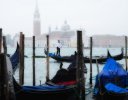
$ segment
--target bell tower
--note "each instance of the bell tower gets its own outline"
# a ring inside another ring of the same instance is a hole
[[[41,26],[40,19],[40,15],[38,7],[38,3],[37,0],[36,1],[36,5],[34,14],[33,27],[33,35],[36,36],[40,36],[41,34]]]

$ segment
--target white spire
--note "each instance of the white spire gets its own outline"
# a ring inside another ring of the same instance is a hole
[[[40,15],[38,7],[38,3],[37,0],[36,0],[35,4],[36,3],[35,7],[34,18],[33,29],[34,27],[33,32],[35,36],[40,36],[41,34],[41,28]]]
[[[35,12],[39,12],[38,5],[38,0],[36,0]]]
[[[36,18],[40,18],[40,16],[38,6],[38,0],[36,0],[36,3],[34,16]]]

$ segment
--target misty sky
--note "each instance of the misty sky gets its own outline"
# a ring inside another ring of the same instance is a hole
[[[57,25],[59,29],[65,21],[63,20],[67,20],[70,25],[72,29],[77,29],[82,28],[86,30],[86,34],[90,35],[97,34],[105,34],[124,35],[128,35],[128,0],[38,0],[39,12],[40,12],[41,20],[41,28],[42,34],[48,32],[48,28],[50,25],[52,30],[54,30]],[[26,36],[31,36],[33,33],[33,15],[35,10],[36,0],[0,0],[0,27],[3,28],[3,33],[6,34],[10,34],[14,35],[15,33],[24,32]]]

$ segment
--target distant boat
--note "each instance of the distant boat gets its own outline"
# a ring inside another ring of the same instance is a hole
[[[111,56],[110,52],[108,50],[106,58],[105,56],[103,57],[92,58],[92,63],[97,63],[95,62],[101,63],[105,63],[108,58],[110,57],[116,60],[120,60],[123,59],[123,50],[121,50],[121,53],[119,55]],[[72,62],[74,58],[74,54],[70,56],[59,56],[54,53],[50,53],[48,54],[46,50],[44,48],[44,52],[47,56],[47,53],[49,56],[50,57],[54,59],[59,62],[70,62],[71,63]],[[90,58],[88,57],[84,57],[84,63],[90,63]]]
[[[90,47],[83,47],[83,49],[90,49]]]
[[[35,55],[35,58],[46,58],[46,56],[40,55]],[[32,55],[32,57],[33,57],[33,56]]]

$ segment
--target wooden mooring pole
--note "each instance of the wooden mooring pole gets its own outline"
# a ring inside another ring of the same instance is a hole
[[[35,73],[35,36],[33,36],[33,85],[34,87],[36,83],[35,76],[36,78]]]
[[[7,47],[6,42],[6,38],[7,37],[3,36],[3,42],[4,54],[7,54]]]
[[[3,92],[3,86],[2,82],[3,78],[2,80],[3,77],[2,74],[3,76],[2,70],[3,72],[1,63],[0,64],[0,82],[1,80],[0,85],[0,100],[2,100],[3,96],[2,98]],[[1,61],[2,63],[1,59],[0,57],[0,63]],[[0,44],[0,46],[1,46],[1,45]]]
[[[2,50],[2,28],[0,28],[0,54]]]
[[[19,84],[22,85],[24,84],[24,35],[21,31],[20,34],[20,55],[19,59],[20,57],[20,61],[19,74]]]
[[[16,100],[16,99],[15,95],[16,97],[14,90],[13,77],[13,73],[12,66],[10,66],[11,62],[10,63],[9,58],[8,59],[6,53],[7,55],[7,49],[6,38],[7,37],[3,36],[3,41],[4,53],[0,54],[0,100]]]
[[[77,31],[77,54],[78,52],[77,57],[77,71],[76,71],[77,85],[79,90],[78,93],[79,91],[79,96],[80,96],[79,100],[85,100],[85,84],[84,69],[84,65],[83,52],[83,48],[82,35],[82,31]]]
[[[49,52],[49,35],[46,36],[47,40],[47,54],[48,52],[47,57],[47,72],[46,77],[46,81],[49,81],[49,54],[48,56]]]
[[[97,71],[97,74],[99,74],[99,67],[97,59],[96,60]]]
[[[127,36],[125,36],[125,60],[126,70],[127,72]]]
[[[92,37],[90,37],[90,84],[92,87]]]

